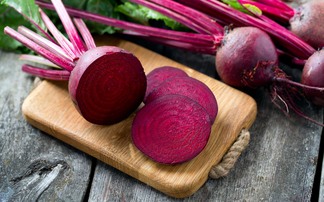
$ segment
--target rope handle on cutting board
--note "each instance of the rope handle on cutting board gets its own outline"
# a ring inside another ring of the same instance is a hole
[[[244,129],[242,129],[238,138],[237,139],[230,148],[219,163],[213,166],[212,167],[209,173],[209,177],[216,179],[226,176],[234,166],[239,157],[246,148],[248,146],[250,139],[250,134],[248,130]]]

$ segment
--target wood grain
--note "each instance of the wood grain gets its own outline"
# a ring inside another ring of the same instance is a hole
[[[22,116],[21,106],[23,101],[29,93],[33,85],[33,78],[21,72],[21,67],[23,61],[18,60],[19,55],[0,51],[0,118],[0,202],[15,201],[82,201],[86,196],[88,185],[91,180],[90,174],[92,163],[91,158],[83,153],[45,134],[27,123]],[[77,192],[71,190],[78,190]]]
[[[256,103],[251,97],[214,79],[141,47],[126,41],[111,39],[107,42],[105,38],[100,40],[99,44],[112,44],[123,48],[133,53],[139,58],[143,65],[147,74],[154,68],[164,65],[169,65],[177,67],[184,70],[191,76],[200,80],[209,86],[216,96],[219,106],[219,113],[212,129],[211,137],[206,147],[201,154],[189,162],[173,166],[157,164],[146,157],[132,144],[130,136],[130,127],[134,114],[122,122],[111,126],[100,126],[91,124],[84,120],[76,111],[68,95],[66,82],[55,82],[43,81],[26,99],[22,107],[24,115],[28,122],[40,129],[94,157],[163,192],[171,196],[180,198],[190,196],[204,184],[208,177],[208,173],[212,165],[217,164],[228,149],[236,139],[242,128],[249,128],[255,119],[256,113]]]

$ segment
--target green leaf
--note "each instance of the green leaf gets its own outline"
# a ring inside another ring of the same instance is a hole
[[[86,8],[85,9],[90,12],[96,13],[102,15],[118,19],[120,18],[120,13],[117,12],[113,9],[118,5],[118,1],[114,0],[88,0],[86,4]],[[92,33],[103,34],[107,33],[110,34],[115,33],[115,32],[120,29],[109,26],[97,23],[89,22],[87,22],[87,24]]]
[[[183,26],[179,23],[174,20],[146,7],[128,2],[123,2],[125,3],[118,6],[117,6],[115,10],[127,16],[132,19],[132,20],[141,24],[148,25],[150,25],[150,22],[153,20],[157,21],[161,21],[168,27],[176,30],[183,29]]]
[[[1,3],[1,4],[9,6],[13,8],[21,14],[26,18],[34,22],[40,26],[40,27],[45,28],[45,27],[39,13],[39,7],[36,5],[34,0],[22,0],[24,1],[18,0],[2,0]]]
[[[6,5],[0,5],[0,48],[7,51],[17,51],[21,52],[22,50],[24,53],[27,49],[22,47],[24,46],[23,45],[5,34],[4,33],[3,31],[6,26],[9,26],[13,28],[13,29],[17,29],[18,26],[23,25],[30,28],[31,24],[24,19],[24,17],[15,10],[13,8],[5,6]]]
[[[250,4],[243,4],[243,5],[237,0],[223,0],[221,1],[227,4],[231,7],[239,11],[249,14],[251,14],[251,13],[257,16],[261,16],[262,15],[262,11],[257,6]]]
[[[257,6],[249,4],[243,4],[243,5],[246,9],[252,13],[257,16],[261,16],[262,14],[261,8],[260,10]]]
[[[236,0],[223,0],[221,1],[227,4],[231,7],[242,12],[243,12],[247,13],[248,11]]]

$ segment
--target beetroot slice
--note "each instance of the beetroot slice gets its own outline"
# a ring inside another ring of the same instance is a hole
[[[191,77],[173,77],[168,79],[160,85],[153,90],[146,99],[146,103],[149,103],[158,98],[166,95],[175,94],[186,96],[192,99],[205,108],[210,117],[211,123],[212,125],[218,113],[218,105],[215,97],[212,91],[205,84],[198,80]]]
[[[154,161],[165,164],[174,164],[187,161],[193,158],[199,154],[207,144],[211,130],[210,119],[208,114],[204,108],[190,98],[179,95],[166,95],[149,103],[138,111],[133,121],[132,128],[132,136],[133,142],[137,148]]]
[[[147,88],[143,103],[146,103],[146,99],[147,97],[153,90],[167,79],[172,77],[181,76],[188,76],[187,73],[180,69],[174,67],[168,66],[164,66],[156,68],[150,72],[147,76]]]
[[[146,89],[146,77],[142,66],[139,60],[132,54],[124,50],[117,47],[104,46],[88,50],[80,58],[76,66],[71,73],[69,84],[69,91],[72,99],[76,107],[85,119],[94,124],[114,124],[128,117],[140,104],[144,97]]]

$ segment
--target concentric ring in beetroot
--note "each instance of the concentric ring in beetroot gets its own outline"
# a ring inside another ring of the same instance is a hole
[[[173,94],[177,94],[186,96],[192,99],[205,108],[210,116],[211,124],[213,124],[218,112],[218,106],[217,101],[213,93],[206,84],[194,78],[190,77],[171,77],[158,86],[150,93],[146,99],[146,104],[156,99],[166,95]]]
[[[210,135],[211,130],[210,119],[208,114],[204,108],[196,102],[186,96],[178,95],[166,95],[149,103],[139,110],[134,118],[132,126],[132,139],[135,146],[147,156],[157,162],[165,164],[174,164],[187,161],[195,157],[203,150],[207,143]]]
[[[135,111],[142,101],[144,97],[146,88],[146,77],[141,64],[137,58],[132,54],[118,48],[106,47],[100,47],[90,50],[83,55],[72,72],[69,84],[69,90],[72,98],[77,108],[85,119],[94,124],[114,124],[128,117],[131,113]]]
[[[153,90],[167,79],[173,77],[184,76],[188,76],[186,72],[178,68],[170,66],[164,66],[156,68],[150,72],[147,76],[147,88],[145,96],[143,102],[146,103],[146,99],[147,97]]]

